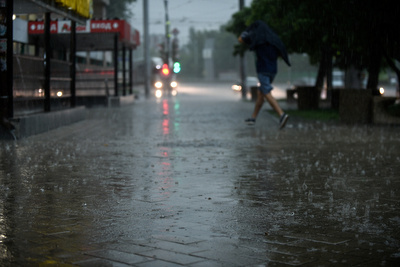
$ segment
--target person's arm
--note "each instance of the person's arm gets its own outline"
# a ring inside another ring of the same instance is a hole
[[[240,43],[242,43],[249,44],[250,42],[250,35],[247,31],[243,31],[245,32],[242,32],[238,39]]]

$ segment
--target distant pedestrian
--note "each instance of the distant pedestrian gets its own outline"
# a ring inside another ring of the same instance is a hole
[[[247,44],[251,50],[255,51],[256,59],[256,69],[260,85],[252,117],[245,120],[247,124],[251,125],[255,124],[257,116],[266,99],[271,106],[278,114],[280,118],[280,130],[284,127],[289,117],[281,108],[278,103],[272,95],[271,92],[273,88],[271,84],[272,83],[277,72],[277,60],[278,56],[282,57],[286,63],[290,66],[290,64],[285,47],[279,37],[262,21],[258,20],[249,26],[239,37],[239,42]]]

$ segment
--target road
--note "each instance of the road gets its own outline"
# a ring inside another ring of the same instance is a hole
[[[291,118],[286,128],[279,130],[277,118],[264,110],[252,128],[244,124],[244,119],[252,112],[253,102],[244,101],[223,84],[183,84],[177,97],[141,98],[131,105],[114,108],[96,108],[87,110],[87,120],[21,140],[0,142],[0,266],[284,266],[397,266],[400,262],[400,206],[400,185],[398,177],[400,170],[400,137],[397,127],[351,126]]]
[[[179,94],[186,96],[191,96],[196,97],[193,99],[203,99],[205,98],[215,100],[229,100],[233,101],[241,99],[241,92],[234,91],[231,89],[232,83],[225,82],[213,83],[200,82],[198,83],[183,83],[178,87]],[[282,99],[286,98],[286,92],[287,86],[284,84],[274,84],[274,89],[272,92],[273,96],[278,99]],[[252,99],[249,90],[247,97],[248,100]]]

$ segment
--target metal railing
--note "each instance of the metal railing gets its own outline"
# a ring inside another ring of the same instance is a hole
[[[44,66],[45,62],[43,58],[23,55],[14,55],[13,60],[13,81],[14,115],[26,115],[43,111],[43,103],[45,95],[44,88]],[[105,68],[101,66],[93,65],[77,64],[76,69],[76,80],[75,85],[77,97],[82,96],[107,96],[114,95],[114,69],[109,67]],[[71,93],[70,92],[70,63],[66,61],[51,59],[50,90],[52,110],[64,109],[69,107]]]

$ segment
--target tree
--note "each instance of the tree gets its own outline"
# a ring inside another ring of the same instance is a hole
[[[319,69],[316,81],[316,87],[320,88],[323,84],[324,77],[327,76],[328,80],[328,84],[331,84],[332,65],[330,64],[332,57],[332,37],[327,29],[330,29],[335,22],[333,19],[331,1],[305,0],[283,0],[279,1],[273,0],[254,0],[251,6],[251,10],[246,19],[247,26],[252,22],[258,19],[266,21],[277,33],[281,38],[287,47],[288,52],[307,53],[310,57],[311,63],[319,63]]]
[[[136,2],[136,0],[120,0],[116,1],[110,1],[109,5],[107,7],[107,16],[111,18],[127,19],[133,15],[131,10],[127,9],[127,5],[131,3]]]
[[[200,33],[196,32],[194,28],[190,28],[189,33],[189,42],[181,50],[181,59],[180,57],[182,67],[181,74],[183,76],[201,77],[203,66],[202,55],[201,53],[203,49],[204,43],[204,39]]]
[[[215,32],[214,63],[216,72],[219,73],[227,71],[237,71],[237,63],[238,65],[237,59],[233,56],[234,48],[231,43],[237,43],[237,38],[225,30],[225,26],[221,26],[220,31]]]
[[[238,12],[234,14],[233,15],[232,19],[229,21],[225,27],[225,30],[234,34],[235,38],[237,38],[247,27],[250,23],[248,23],[249,18],[251,14],[251,10],[249,7],[245,7]],[[233,54],[243,56],[243,55],[247,48],[244,44],[240,44],[237,40],[234,44],[234,50]]]
[[[400,2],[397,1],[393,2],[385,0],[381,1],[367,0],[353,0],[348,4],[347,15],[352,15],[352,19],[354,20],[354,24],[345,24],[347,27],[345,32],[350,42],[342,46],[346,56],[344,59],[348,62],[349,54],[356,54],[359,65],[368,69],[369,77],[367,87],[376,91],[378,86],[378,78],[381,68],[388,66],[394,69],[398,76],[400,72],[393,63],[393,59],[400,60],[399,52],[400,38],[399,34],[400,28],[398,21],[398,15],[400,11]]]
[[[385,58],[389,66],[394,67],[393,59],[400,59],[399,45],[400,41],[400,25],[397,17],[400,12],[400,2],[384,0],[380,1],[372,0],[328,0],[324,1],[316,0],[254,0],[248,13],[237,12],[233,17],[233,25],[240,25],[244,20],[248,24],[257,19],[261,19],[267,22],[279,35],[286,45],[289,52],[306,53],[310,56],[311,63],[319,63],[319,70],[316,84],[317,88],[322,85],[323,77],[330,74],[332,58],[336,59],[335,64],[344,69],[354,67],[360,70],[366,68],[369,74],[368,87],[373,90],[377,89],[379,72],[382,67],[382,59]],[[400,70],[395,69],[396,73],[400,74]]]
[[[229,70],[235,70],[236,61],[233,55],[232,56],[233,50],[232,43],[237,43],[236,37],[233,36],[225,30],[224,26],[222,26],[219,31],[214,30],[210,31],[197,31],[192,28],[189,31],[189,42],[180,49],[180,60],[182,67],[180,75],[185,76],[197,77],[198,78],[202,77],[204,66],[202,51],[203,51],[205,40],[212,37],[215,40],[214,45],[214,52],[213,54],[215,71],[218,73]]]

